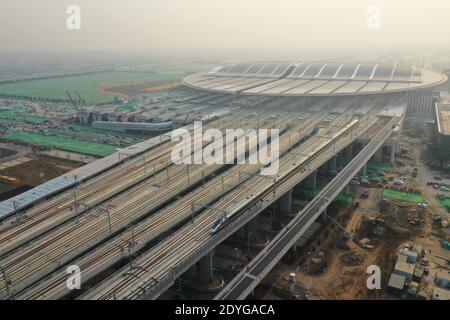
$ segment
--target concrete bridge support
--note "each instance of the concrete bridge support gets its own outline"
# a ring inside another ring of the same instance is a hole
[[[362,168],[360,172],[361,172],[362,175],[366,176],[367,174],[367,162]]]
[[[351,161],[352,158],[353,160],[353,143],[351,143],[351,144],[347,146],[344,150],[344,157],[346,160],[347,161]]]
[[[198,274],[200,283],[205,284],[211,284],[213,281],[214,276],[213,269],[213,257],[214,253],[213,251],[202,257],[198,263]]]
[[[336,172],[337,168],[337,156],[335,156],[331,158],[328,163],[328,168],[329,172]]]
[[[282,213],[287,213],[287,214],[291,213],[292,209],[292,200],[293,190],[290,190],[284,195],[280,198],[278,203],[279,205],[278,211]]]
[[[305,188],[312,190],[318,189],[317,188],[317,171],[314,171],[305,179],[304,184]]]
[[[246,237],[243,239],[245,239],[251,243],[255,242],[257,238],[258,222],[258,218],[257,216],[248,222],[245,228],[246,228]]]
[[[319,174],[327,174],[329,170],[328,163],[326,163],[322,165],[318,170]]]
[[[375,162],[382,162],[382,147],[380,147],[375,153],[372,158]]]
[[[243,228],[238,229],[238,231],[236,233],[238,237],[242,239],[246,239],[246,233],[247,231],[246,226],[241,227]]]
[[[392,164],[396,163],[395,162],[395,158],[396,148],[395,144],[390,146],[389,146],[390,162]]]

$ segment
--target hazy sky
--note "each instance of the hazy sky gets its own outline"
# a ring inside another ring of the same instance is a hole
[[[304,50],[309,49],[336,50],[373,50],[417,48],[421,46],[445,47],[450,48],[450,0],[230,0],[36,0],[0,0],[0,51],[58,51],[126,49],[176,49],[180,50],[223,49],[263,50],[276,47],[280,50]],[[81,7],[81,30],[70,31],[66,28],[67,8],[71,3]],[[381,30],[369,30],[366,24],[368,17],[367,8],[371,5],[378,5],[381,10]]]

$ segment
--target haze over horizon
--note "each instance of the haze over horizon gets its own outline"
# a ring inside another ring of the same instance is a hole
[[[412,49],[418,52],[430,49],[450,49],[450,44],[446,37],[450,30],[450,1],[432,0],[280,0],[169,0],[134,0],[125,6],[122,0],[42,0],[38,1],[16,0],[3,0],[0,4],[0,53],[16,52],[117,51],[149,50],[198,53],[202,51],[220,52],[233,51],[270,53],[277,52],[293,56],[297,52],[319,51],[325,53],[329,51],[346,53],[390,51]],[[81,10],[81,30],[68,30],[66,26],[68,16],[66,12],[68,5],[78,5]],[[372,5],[377,5],[381,10],[380,30],[372,30],[367,27],[368,9]]]

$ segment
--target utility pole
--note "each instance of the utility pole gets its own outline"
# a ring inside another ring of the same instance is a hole
[[[187,182],[189,186],[190,183],[190,175],[189,170],[189,166],[187,163],[186,167],[187,175]]]
[[[143,161],[144,169],[144,173],[147,174],[147,169],[145,155],[143,155]]]
[[[165,165],[166,173],[167,181],[169,181],[169,171],[168,167],[167,160],[165,161]]]
[[[109,231],[112,232],[112,228],[111,221],[110,213],[109,209],[104,208],[100,210],[104,212],[107,214],[107,215],[109,227]]]
[[[130,271],[133,270],[133,256],[132,258],[133,253],[134,252],[132,252],[136,243],[135,240],[134,226],[132,222],[131,222],[130,226],[132,238],[131,241],[128,246],[129,262]]]
[[[20,221],[19,206],[18,202],[14,200],[13,201],[14,211],[16,216],[16,220],[19,222]]]
[[[134,225],[135,224],[131,223],[131,230],[132,238],[132,242],[133,248],[136,243],[135,238]]]
[[[12,297],[13,296],[13,292],[11,288],[11,282],[8,278],[6,274],[6,272],[5,268],[0,266],[0,269],[3,275],[3,276],[8,297]]]
[[[133,271],[132,255],[132,247],[131,243],[128,247],[129,261],[130,272],[132,269]]]

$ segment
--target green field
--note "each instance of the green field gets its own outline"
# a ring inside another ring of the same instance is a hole
[[[108,145],[97,143],[91,142],[87,142],[68,138],[53,136],[46,136],[44,135],[26,132],[17,132],[3,135],[2,138],[12,140],[16,140],[30,144],[47,147],[52,147],[63,150],[73,152],[89,155],[103,157],[111,154],[116,152],[116,147]]]
[[[128,103],[130,104],[126,104],[117,108],[114,112],[133,111],[137,109],[137,104],[135,103]]]
[[[71,124],[66,127],[72,127],[75,129],[82,131],[92,132],[104,134],[112,134],[117,135],[118,133],[117,131],[100,128],[93,127],[89,125],[75,124]]]
[[[180,73],[169,74],[150,72],[109,72],[86,75],[36,80],[0,85],[0,95],[14,95],[32,97],[60,99],[66,100],[68,99],[65,92],[67,89],[71,92],[78,91],[88,104],[108,102],[117,94],[98,91],[103,86],[109,87],[112,86],[129,85],[131,80],[136,84],[142,81],[153,81],[158,82],[168,80],[166,81],[181,79],[184,75]]]
[[[32,123],[41,123],[46,121],[50,119],[46,117],[38,115],[25,113],[27,111],[25,107],[21,105],[18,105],[12,108],[11,108],[0,110],[0,119],[24,121]]]
[[[369,162],[368,161],[367,167],[369,170],[380,171],[388,173],[392,171],[392,167],[391,167],[388,165],[383,163]]]
[[[395,190],[385,189],[384,188],[383,195],[386,198],[403,201],[412,202],[416,202],[418,203],[424,201],[424,199],[420,193],[409,193]]]
[[[321,190],[322,189],[311,190],[302,188],[300,191],[302,193],[309,199],[313,199]],[[335,201],[340,201],[345,202],[351,204],[353,199],[354,198],[350,195],[344,194],[345,193],[341,193],[336,197]]]
[[[437,201],[444,207],[449,210],[450,210],[450,199],[445,199],[438,197],[436,197]]]

